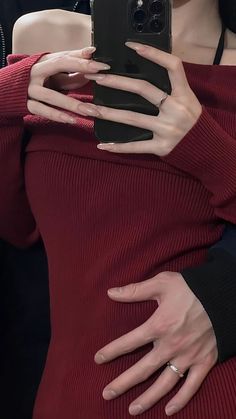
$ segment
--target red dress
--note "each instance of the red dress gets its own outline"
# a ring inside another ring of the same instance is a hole
[[[147,279],[164,270],[180,271],[183,267],[196,265],[204,260],[207,250],[221,235],[225,220],[236,223],[236,100],[235,89],[236,67],[184,64],[190,85],[204,106],[202,115],[197,123],[170,155],[163,159],[148,155],[116,155],[97,150],[92,118],[81,118],[75,127],[56,123],[27,114],[27,88],[31,66],[36,62],[39,56],[34,56],[15,63],[0,72],[0,203],[0,236],[18,246],[28,246],[41,235],[46,249],[49,263],[52,337],[45,369],[35,405],[34,419],[127,419],[131,417],[128,412],[128,405],[145,391],[158,376],[159,372],[113,401],[105,401],[102,397],[102,390],[109,382],[136,362],[151,349],[151,344],[99,367],[93,360],[96,351],[111,341],[143,323],[153,312],[156,307],[154,302],[126,304],[113,302],[107,296],[107,288]],[[183,411],[176,415],[176,419],[236,419],[236,357],[211,370],[200,390]],[[164,407],[176,389],[140,417],[144,419],[166,419]],[[91,101],[91,85],[78,92],[70,92],[71,96]],[[32,135],[22,159],[22,142],[24,126]]]

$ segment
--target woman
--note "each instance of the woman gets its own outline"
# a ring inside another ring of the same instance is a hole
[[[33,56],[17,62],[2,72],[1,87],[4,109],[1,113],[2,136],[0,157],[2,173],[9,182],[0,184],[2,201],[0,230],[2,237],[20,246],[32,243],[40,234],[44,240],[49,262],[51,299],[52,341],[34,413],[34,419],[65,418],[125,418],[142,413],[143,418],[165,417],[164,406],[168,415],[175,413],[187,405],[176,417],[197,418],[234,418],[236,405],[231,395],[235,391],[234,359],[216,367],[218,353],[215,335],[208,315],[179,273],[186,266],[193,266],[204,261],[207,248],[220,238],[226,220],[235,223],[235,99],[232,94],[235,77],[235,36],[228,30],[226,34],[227,47],[218,67],[209,66],[209,53],[214,59],[214,47],[221,28],[216,1],[194,0],[187,2],[176,2],[174,10],[174,47],[173,56],[148,48],[141,51],[139,45],[128,45],[147,58],[168,67],[175,96],[168,97],[160,107],[160,117],[152,120],[154,138],[153,142],[108,147],[113,153],[102,153],[96,146],[89,115],[117,120],[122,116],[123,123],[128,115],[82,103],[91,100],[89,88],[81,74],[95,74],[105,66],[91,63],[91,50]],[[188,47],[183,70],[180,58],[176,57],[177,28],[188,35],[184,42]],[[31,132],[31,139],[26,149],[25,166],[25,185],[19,160],[24,126]],[[51,91],[52,85],[80,87],[79,97],[76,89],[67,95]],[[150,99],[160,104],[163,94],[149,85],[145,91]],[[112,87],[127,88],[127,80],[112,78]],[[110,299],[106,298],[107,288],[124,286],[130,283],[137,284],[109,293]],[[128,81],[129,89],[141,89],[139,81]],[[156,130],[162,123],[161,142],[156,140]],[[205,31],[195,43],[200,22]],[[166,133],[166,125],[183,127]],[[188,370],[186,382],[181,386],[180,377]],[[146,124],[144,115],[135,124]],[[203,386],[196,396],[189,402],[203,381]],[[178,382],[179,390],[174,397],[173,388]],[[50,103],[71,113],[51,108]],[[24,124],[22,117],[29,112],[39,116],[26,116]],[[113,360],[100,366],[93,362],[94,352],[97,364]],[[119,304],[111,300],[134,303]],[[69,78],[64,72],[75,73]],[[103,78],[98,83],[110,83]],[[218,384],[223,381],[223,391]]]

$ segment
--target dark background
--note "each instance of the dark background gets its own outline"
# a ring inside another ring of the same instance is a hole
[[[43,244],[39,243],[27,250],[19,250],[5,243],[0,241],[0,286],[1,290],[0,297],[0,419],[31,419],[36,394],[45,363],[50,337],[49,301],[48,282],[48,273],[46,256],[43,248]],[[5,59],[7,55],[11,53],[13,24],[21,16],[30,12],[49,9],[61,8],[77,12],[90,13],[89,0],[72,1],[68,0],[14,0],[0,0],[0,23],[1,27],[0,40],[0,66],[6,64]]]

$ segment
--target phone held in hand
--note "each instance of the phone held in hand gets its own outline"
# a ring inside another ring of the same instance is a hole
[[[169,94],[171,93],[171,88],[167,70],[140,56],[125,45],[125,41],[134,41],[152,46],[171,53],[171,17],[172,13],[171,0],[91,0],[92,26],[92,43],[96,48],[93,59],[110,65],[112,69],[104,72],[139,79],[146,80]],[[94,83],[94,103],[97,105],[138,112],[151,115],[158,115],[158,108],[137,94],[101,86]],[[127,142],[151,139],[153,135],[151,131],[105,120],[95,119],[95,136],[101,142]]]

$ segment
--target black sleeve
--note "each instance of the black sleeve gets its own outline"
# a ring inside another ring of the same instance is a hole
[[[223,362],[231,357],[236,355],[236,226],[230,225],[225,230],[223,237],[218,243],[209,250],[207,261],[201,266],[184,269],[181,273],[190,288],[200,301],[208,314],[214,329],[217,341],[219,356],[219,362]]]

